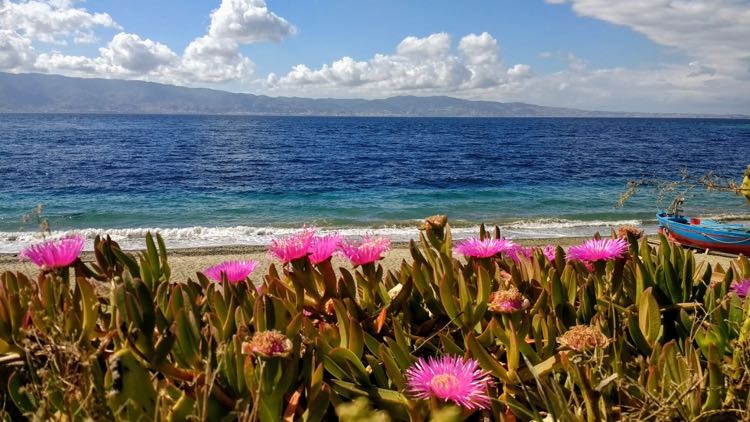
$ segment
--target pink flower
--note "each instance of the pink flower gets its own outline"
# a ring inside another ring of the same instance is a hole
[[[628,248],[628,244],[626,240],[619,238],[617,239],[594,239],[587,241],[583,244],[578,246],[573,246],[568,249],[567,256],[567,260],[577,260],[586,262],[590,262],[611,260],[623,257]]]
[[[744,279],[740,281],[732,283],[731,287],[730,289],[739,297],[745,299],[750,291],[750,279]]]
[[[251,260],[245,261],[227,261],[217,265],[208,268],[204,270],[204,274],[208,277],[218,282],[222,282],[222,275],[225,276],[228,282],[235,283],[245,280],[254,270],[258,262]]]
[[[330,235],[313,237],[309,251],[310,252],[309,259],[312,264],[318,264],[325,261],[330,258],[339,247],[343,238],[337,234],[332,234]]]
[[[533,249],[516,244],[507,251],[507,255],[516,263],[520,263],[520,257],[523,256],[529,260],[532,256],[532,250]]]
[[[390,249],[391,241],[385,238],[366,235],[359,243],[344,241],[341,244],[341,249],[343,253],[350,261],[354,266],[358,266],[374,262],[382,258],[382,254],[386,252]]]
[[[23,250],[19,256],[22,259],[27,258],[44,270],[48,270],[66,267],[73,263],[79,257],[84,245],[85,239],[79,235],[74,235],[56,240],[52,240],[30,246]]]
[[[481,369],[476,361],[472,359],[466,360],[457,356],[443,356],[438,358],[430,357],[426,362],[422,357],[406,371],[407,383],[407,391],[417,399],[428,399],[432,397],[445,401],[450,401],[464,408],[472,410],[490,408],[490,399],[487,390],[493,383],[489,372]]]
[[[512,251],[516,246],[516,244],[506,239],[493,239],[487,238],[483,240],[476,238],[470,238],[458,243],[454,248],[454,252],[467,257],[482,258],[492,257],[503,252]]]
[[[547,245],[542,248],[542,252],[547,259],[551,262],[555,260],[556,256],[556,247],[553,245]]]
[[[285,264],[304,257],[308,255],[315,233],[315,228],[304,228],[300,232],[292,234],[288,236],[272,240],[268,250],[270,254],[280,260]]]

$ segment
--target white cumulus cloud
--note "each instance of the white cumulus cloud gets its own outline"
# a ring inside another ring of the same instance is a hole
[[[47,72],[57,73],[74,76],[93,76],[106,77],[106,70],[94,59],[83,56],[66,55],[58,52],[43,53],[38,56],[33,64],[36,70]],[[120,75],[111,75],[115,77]]]
[[[531,69],[529,65],[521,64],[517,64],[507,70],[508,75],[514,78],[520,78],[525,77],[530,75]]]
[[[95,57],[68,55],[58,51],[49,51],[35,56],[31,47],[32,40],[63,42],[65,37],[91,37],[95,25],[114,27],[118,25],[106,14],[91,14],[82,9],[72,7],[76,0],[50,0],[46,2],[31,0],[12,3],[8,0],[1,0],[5,15],[0,14],[0,24],[8,24],[1,19],[11,19],[11,11],[17,30],[11,30],[0,39],[0,57],[8,57],[0,62],[0,69],[10,70],[21,67],[19,63],[33,63],[33,70],[79,76],[140,79],[189,85],[195,83],[221,83],[231,81],[247,81],[253,75],[254,63],[240,51],[240,45],[264,41],[279,41],[296,33],[296,28],[284,19],[269,10],[264,0],[222,0],[218,8],[211,12],[211,21],[206,34],[191,41],[180,56],[164,44],[132,33],[122,32],[116,34],[106,46],[99,48],[99,55]],[[45,27],[40,20],[53,12],[58,14],[58,22],[48,22]],[[26,16],[26,20],[15,20],[16,16]]]
[[[577,14],[602,20],[631,28],[659,44],[674,48],[693,58],[698,59],[703,65],[747,78],[750,73],[746,60],[750,55],[750,4],[744,0],[652,0],[644,1],[568,0]]]
[[[254,65],[252,61],[240,53],[237,44],[230,40],[217,39],[210,36],[205,36],[196,39],[190,43],[183,53],[180,71],[185,74],[186,78],[202,82],[220,82],[247,78],[253,73]]]
[[[239,45],[267,41],[278,42],[296,33],[296,28],[283,18],[269,10],[264,0],[222,0],[220,6],[211,13],[211,20],[207,34],[195,39],[188,45],[183,53],[180,72],[188,79],[193,81],[218,83],[236,80],[247,80],[253,75],[254,63],[240,52]]]
[[[65,55],[57,52],[40,54],[35,61],[35,66],[37,70],[49,72],[69,74],[76,76],[126,77],[135,77],[146,79],[160,80],[174,71],[173,67],[178,63],[178,56],[165,45],[148,39],[142,39],[138,35],[121,32],[115,35],[108,45],[99,49],[99,56],[93,58],[82,56]]]
[[[0,30],[0,68],[11,71],[18,71],[23,70],[31,66],[35,58],[35,53],[30,40],[19,35],[15,31],[9,30]]]
[[[467,35],[459,41],[458,48],[468,63],[476,65],[489,64],[497,63],[499,59],[499,46],[497,40],[488,33],[485,32],[479,35],[472,34]]]
[[[296,33],[296,28],[283,18],[270,11],[264,0],[223,0],[219,8],[213,11],[211,15],[211,23],[208,35],[216,39],[229,39],[240,44],[245,44],[266,41],[278,42]]]
[[[0,5],[0,27],[5,29],[14,30],[20,35],[33,40],[50,43],[65,43],[72,38],[74,42],[92,42],[96,40],[94,29],[98,27],[111,28],[119,28],[119,26],[108,13],[92,13],[83,8],[73,7],[73,1],[59,1],[23,0],[19,1],[1,0]]]
[[[450,36],[446,33],[435,33],[423,38],[419,38],[414,36],[409,36],[402,40],[396,48],[396,52],[398,56],[411,57],[418,59],[424,58],[428,59],[433,58],[441,58],[449,55],[451,44]]]
[[[365,96],[377,96],[402,93],[410,91],[431,94],[459,93],[474,89],[484,89],[510,83],[510,79],[520,77],[530,72],[529,65],[517,65],[509,69],[505,68],[499,56],[498,41],[486,32],[479,35],[470,34],[462,38],[458,44],[459,55],[452,53],[452,38],[446,33],[435,33],[424,37],[408,36],[397,45],[393,54],[377,54],[367,60],[358,61],[350,57],[345,57],[314,70],[303,64],[295,66],[285,75],[270,74],[266,81],[266,86],[273,90],[282,91],[296,87],[306,88],[308,94],[357,94]]]
[[[100,49],[100,55],[103,60],[114,66],[120,67],[126,71],[140,74],[144,74],[152,71],[162,66],[167,66],[173,64],[178,60],[177,56],[170,48],[163,44],[147,39],[141,39],[138,35],[121,32],[115,35],[108,45],[109,46]]]

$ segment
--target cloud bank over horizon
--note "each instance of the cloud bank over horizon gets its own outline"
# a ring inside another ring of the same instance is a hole
[[[503,58],[503,42],[489,30],[455,34],[443,31],[422,34],[405,33],[391,51],[380,51],[368,57],[343,56],[322,64],[300,63],[280,71],[257,74],[255,60],[242,51],[246,46],[269,43],[282,50],[289,37],[305,37],[305,30],[272,11],[265,0],[221,0],[208,16],[208,27],[179,51],[163,42],[131,32],[109,13],[88,11],[80,0],[0,0],[0,71],[53,73],[71,76],[146,80],[188,86],[199,86],[271,95],[352,98],[380,98],[395,95],[448,95],[461,98],[534,103],[544,105],[608,110],[734,113],[750,113],[750,3],[736,0],[651,1],[613,2],[602,0],[545,0],[549,8],[569,7],[580,19],[593,19],[629,29],[667,50],[679,53],[685,59],[669,63],[655,62],[645,66],[592,66],[586,58],[577,56],[575,44],[566,51],[538,51],[538,59],[566,63],[561,69],[544,71],[528,63],[512,63]],[[97,54],[80,54],[85,45],[98,46]],[[99,39],[99,33],[114,32],[110,40]],[[263,60],[274,60],[266,54]]]

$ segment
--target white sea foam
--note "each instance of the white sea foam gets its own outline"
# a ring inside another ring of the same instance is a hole
[[[76,234],[84,236],[87,240],[84,250],[92,250],[94,237],[108,235],[124,249],[132,250],[144,248],[144,239],[147,233],[160,233],[168,247],[175,248],[245,245],[268,245],[272,239],[289,234],[299,229],[293,228],[237,226],[231,227],[209,227],[197,226],[184,228],[138,228],[110,229],[90,228],[84,229],[52,232],[48,237],[55,238]],[[337,232],[344,236],[353,237],[369,233],[388,237],[395,241],[405,241],[417,235],[417,229],[412,229],[385,227],[381,228],[360,228],[320,229],[319,233]],[[17,253],[25,246],[42,240],[40,234],[35,232],[0,232],[0,253]],[[460,232],[470,229],[459,229]]]
[[[741,214],[723,213],[716,214],[700,215],[698,216],[704,219],[711,219],[719,221],[750,221],[750,214]]]
[[[148,232],[161,234],[169,248],[177,248],[244,245],[268,245],[273,238],[290,234],[299,229],[293,228],[240,226],[226,227],[209,227],[198,226],[182,228],[133,228],[109,229],[93,228],[52,232],[50,237],[55,238],[78,233],[87,239],[85,250],[93,249],[93,239],[97,236],[109,235],[125,249],[135,250],[144,248],[144,237]],[[609,233],[610,229],[622,224],[631,224],[639,226],[648,233],[653,233],[656,229],[655,223],[644,223],[640,220],[592,221],[557,219],[536,219],[534,220],[520,220],[500,225],[502,236],[515,239],[554,238],[589,236],[596,232]],[[411,227],[399,226],[323,228],[319,229],[321,234],[336,232],[345,237],[354,237],[370,234],[387,237],[397,242],[418,238],[418,231],[415,225]],[[37,232],[24,231],[20,232],[0,232],[0,253],[17,253],[27,245],[41,241],[41,236]],[[452,227],[452,234],[455,239],[471,237],[478,233],[479,226]]]
[[[502,233],[507,237],[520,239],[527,238],[552,238],[575,237],[585,237],[590,236],[597,232],[608,235],[610,231],[620,225],[635,225],[646,231],[646,233],[650,234],[655,232],[657,227],[655,222],[646,222],[635,219],[613,220],[608,221],[604,220],[592,220],[588,221],[580,220],[571,220],[555,218],[543,218],[545,219],[521,220],[508,223],[501,226]]]

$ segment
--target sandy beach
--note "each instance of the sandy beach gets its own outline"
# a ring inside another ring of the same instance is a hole
[[[267,272],[269,266],[276,261],[267,255],[267,248],[263,246],[221,246],[218,247],[170,249],[169,254],[169,261],[172,271],[172,280],[179,280],[195,277],[195,273],[220,262],[231,260],[255,260],[260,263],[250,278],[259,278]],[[386,270],[397,270],[404,259],[411,263],[411,257],[406,243],[395,243],[392,249],[381,262]],[[29,262],[19,261],[18,256],[14,254],[0,254],[0,273],[7,271],[19,271],[29,274],[34,274],[36,270],[35,266]],[[553,239],[522,239],[514,241],[524,246],[542,246],[550,244],[559,245],[565,248],[569,246],[578,244],[588,238],[582,238],[569,237]],[[709,255],[702,253],[696,252],[697,262],[708,261],[712,265],[719,264],[724,268],[728,267],[733,258],[726,256]],[[334,260],[334,267],[352,268],[346,259],[336,256]],[[94,257],[92,252],[84,252],[81,257],[85,261],[92,261]],[[129,251],[134,254],[138,251]]]

